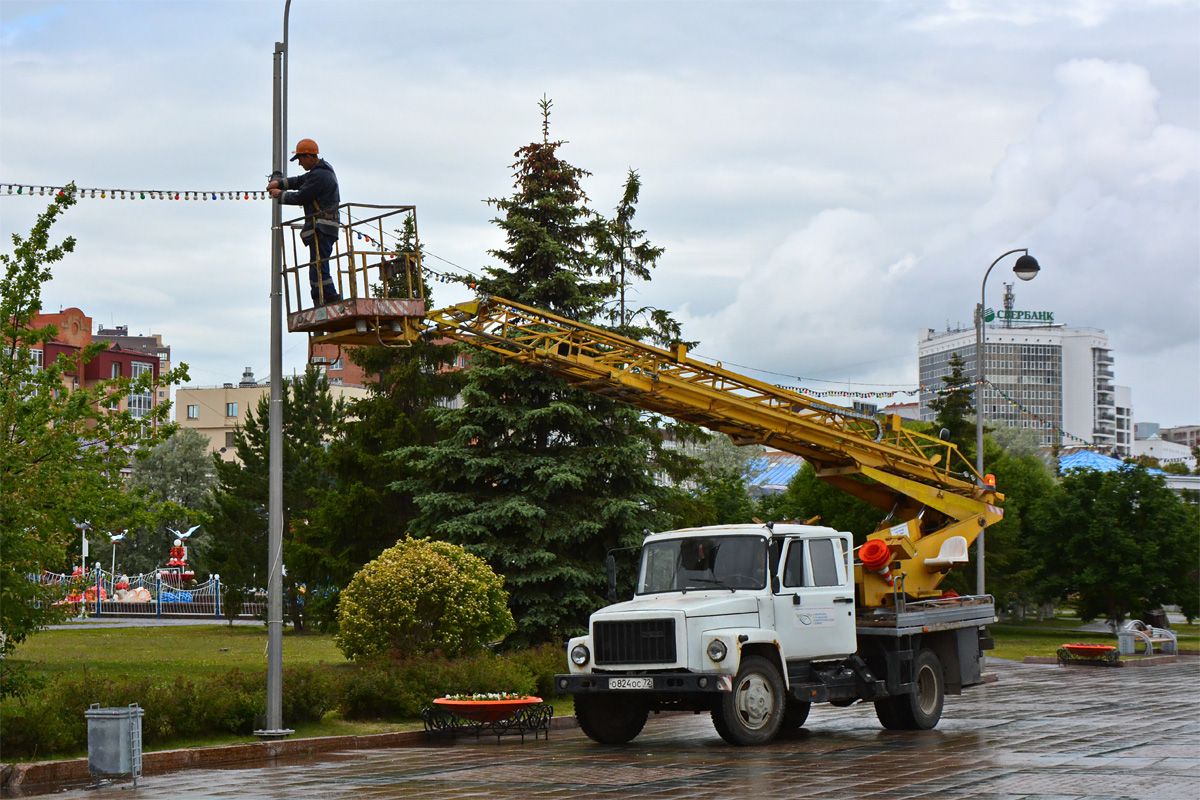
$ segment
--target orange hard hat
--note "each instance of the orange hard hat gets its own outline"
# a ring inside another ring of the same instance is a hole
[[[294,161],[301,155],[306,154],[319,155],[319,150],[318,145],[313,139],[302,139],[298,142],[293,156],[290,160]]]

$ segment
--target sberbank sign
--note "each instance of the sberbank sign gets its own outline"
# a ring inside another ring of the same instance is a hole
[[[1045,311],[1002,310],[997,311],[988,307],[984,312],[984,322],[991,323],[997,320],[1003,321],[1022,322],[1053,323],[1053,312]]]

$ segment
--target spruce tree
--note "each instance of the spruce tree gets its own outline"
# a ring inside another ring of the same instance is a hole
[[[345,356],[365,370],[368,396],[348,403],[348,415],[339,425],[322,458],[335,488],[318,496],[311,518],[312,531],[323,540],[322,552],[329,588],[309,601],[321,626],[333,621],[339,593],[362,567],[404,538],[417,511],[410,493],[400,486],[411,475],[411,464],[392,455],[399,448],[432,445],[439,435],[428,409],[449,403],[458,393],[465,373],[453,368],[463,347],[450,341],[421,338],[409,345],[392,347],[370,346],[345,348]],[[399,233],[399,251],[421,256],[411,217],[406,217]],[[408,277],[397,272],[386,288],[389,296],[408,297]],[[426,305],[433,306],[429,280],[424,282]]]
[[[284,381],[281,406],[283,443],[283,553],[286,569],[285,586],[295,625],[303,627],[296,602],[301,584],[315,596],[341,588],[330,565],[330,551],[337,539],[312,522],[318,501],[338,489],[325,465],[324,450],[347,413],[345,401],[332,397],[326,377],[311,368],[302,375]],[[269,499],[269,394],[263,393],[255,411],[248,412],[245,424],[235,429],[235,450],[241,463],[223,461],[218,454],[213,455],[216,480],[210,502],[213,534],[205,540],[198,559],[212,572],[220,573],[223,585],[233,590],[265,586],[267,573],[267,507]]]
[[[642,530],[667,520],[662,510],[673,494],[655,483],[654,470],[663,466],[661,433],[633,409],[568,387],[562,379],[509,363],[492,353],[473,352],[462,393],[462,408],[431,411],[444,438],[431,446],[406,448],[398,456],[408,461],[415,477],[406,482],[422,512],[413,525],[414,533],[448,540],[487,560],[505,579],[518,629],[511,642],[525,644],[565,637],[585,628],[588,614],[605,601],[605,556],[609,548],[639,544]],[[594,321],[616,289],[593,245],[605,224],[589,207],[580,180],[590,174],[564,161],[558,153],[564,142],[549,139],[550,100],[542,99],[542,138],[516,151],[514,193],[509,197],[487,201],[500,212],[494,221],[505,233],[505,247],[491,252],[503,265],[489,268],[479,290],[582,321]]]
[[[944,391],[928,404],[937,414],[934,424],[936,434],[942,430],[948,431],[948,441],[956,444],[964,455],[973,454],[975,447],[974,437],[975,431],[974,421],[969,419],[973,411],[973,397],[970,379],[964,373],[965,363],[957,352],[951,354],[949,362],[951,374],[943,377]]]
[[[679,340],[681,333],[678,323],[665,311],[649,307],[634,308],[628,302],[630,290],[635,281],[651,281],[651,271],[664,250],[651,244],[645,237],[645,231],[633,228],[633,222],[641,188],[641,178],[632,167],[628,172],[621,200],[615,209],[615,216],[597,226],[596,249],[602,260],[602,270],[613,281],[615,297],[607,303],[601,315],[616,332],[641,340],[645,339],[661,345]]]

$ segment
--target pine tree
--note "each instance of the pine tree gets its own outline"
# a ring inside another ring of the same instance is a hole
[[[583,630],[588,614],[605,601],[604,557],[610,548],[640,543],[642,530],[666,519],[661,509],[672,495],[653,481],[662,446],[662,434],[629,407],[569,388],[564,381],[481,352],[474,354],[462,393],[463,408],[433,410],[443,438],[432,446],[402,449],[399,456],[409,461],[415,476],[404,485],[412,490],[422,515],[413,523],[414,533],[449,540],[486,559],[505,578],[518,628],[513,644],[547,641]],[[491,253],[504,265],[488,269],[480,290],[582,321],[594,320],[617,289],[592,245],[604,224],[589,208],[580,180],[590,174],[560,159],[562,143],[549,138],[550,100],[542,99],[543,138],[516,151],[514,192],[509,198],[488,200],[501,214],[493,221],[505,232],[506,246]]]

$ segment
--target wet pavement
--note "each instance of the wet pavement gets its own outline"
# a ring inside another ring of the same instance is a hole
[[[576,728],[554,731],[549,741],[489,738],[382,750],[357,751],[220,769],[198,769],[146,776],[135,790],[127,783],[94,790],[75,789],[53,795],[58,798],[162,800],[184,798],[292,799],[473,798],[671,798],[675,800],[774,798],[960,798],[964,800],[1053,800],[1131,798],[1142,800],[1195,800],[1200,797],[1200,659],[1184,656],[1176,663],[1132,669],[1019,664],[992,659],[988,667],[1000,680],[948,699],[939,728],[929,732],[883,732],[869,704],[842,709],[816,705],[804,729],[761,748],[732,748],[717,736],[707,715],[664,715],[652,718],[641,736],[626,747],[596,746]]]

